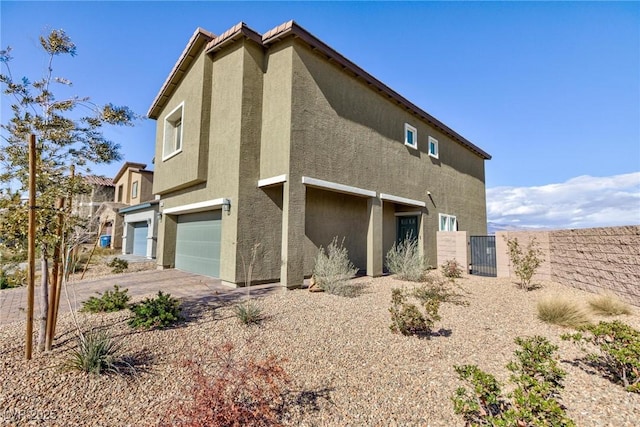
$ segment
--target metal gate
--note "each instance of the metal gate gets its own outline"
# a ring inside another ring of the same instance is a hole
[[[471,256],[471,274],[475,275],[493,277],[497,277],[495,236],[470,236]]]

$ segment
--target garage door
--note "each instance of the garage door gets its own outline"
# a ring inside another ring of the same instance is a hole
[[[182,215],[178,216],[176,238],[176,248],[175,267],[178,269],[208,276],[219,277],[220,269],[221,214],[220,210]]]
[[[147,246],[148,226],[146,221],[144,222],[138,222],[132,224],[134,229],[133,244],[133,255],[147,256]]]

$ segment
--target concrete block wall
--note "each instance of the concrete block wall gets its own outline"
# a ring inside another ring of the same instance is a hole
[[[550,233],[550,247],[552,256],[551,261],[554,281],[563,284],[596,293],[612,292],[629,302],[640,307],[640,226],[614,227],[554,231]]]
[[[610,292],[635,305],[640,306],[640,226],[622,226],[597,228],[548,231],[513,231],[496,233],[497,270],[498,277],[516,277],[510,264],[505,238],[518,238],[521,247],[525,248],[530,240],[534,237],[543,253],[544,262],[532,280],[538,281],[551,280],[558,283],[596,293]]]
[[[466,273],[469,264],[468,243],[467,231],[454,231],[450,232],[444,231],[437,231],[437,263],[436,267],[438,268],[447,260],[455,259],[463,268]]]
[[[534,281],[543,281],[552,280],[552,276],[550,258],[550,231],[502,231],[496,233],[496,250],[497,272],[497,277],[511,277],[517,279],[510,261],[508,254],[507,240],[516,238],[524,253],[532,239],[535,239],[537,246],[542,252],[543,263],[538,269],[532,279]]]

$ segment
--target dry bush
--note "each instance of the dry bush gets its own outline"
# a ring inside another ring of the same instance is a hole
[[[192,360],[185,362],[187,369],[192,373],[193,381],[190,391],[192,399],[188,402],[180,403],[171,407],[167,414],[168,423],[163,425],[196,427],[257,426],[277,426],[281,424],[284,405],[285,387],[289,381],[289,377],[281,365],[283,361],[272,355],[261,361],[251,358],[243,359],[235,356],[232,343],[227,343],[214,350],[217,366],[211,371],[215,374],[207,375],[199,364]]]
[[[589,318],[585,311],[575,302],[562,297],[547,297],[539,301],[537,305],[538,318],[544,322],[561,326],[576,328],[589,324],[590,322]]]
[[[626,315],[631,314],[631,310],[628,304],[618,299],[615,295],[609,294],[602,295],[599,295],[592,298],[588,301],[590,308],[596,314],[607,316],[612,316],[625,314]]]
[[[318,286],[326,292],[331,294],[350,297],[357,296],[358,291],[354,292],[353,287],[348,281],[357,274],[358,270],[351,262],[348,255],[348,251],[344,246],[344,237],[340,243],[335,236],[327,248],[325,254],[325,249],[320,247],[316,256],[313,272],[314,277]]]

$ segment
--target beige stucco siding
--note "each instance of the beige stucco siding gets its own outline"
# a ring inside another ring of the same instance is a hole
[[[428,258],[435,259],[436,242],[435,232],[438,228],[438,212],[456,215],[461,226],[473,233],[484,234],[486,230],[486,215],[484,187],[484,160],[436,130],[389,99],[320,57],[301,43],[295,43],[293,58],[293,102],[292,113],[291,170],[292,181],[303,175],[417,200],[427,203],[425,250]],[[418,151],[404,145],[404,122],[418,128]],[[427,143],[429,134],[439,140],[440,159],[434,159],[427,154]],[[390,220],[387,213],[385,232],[387,237]],[[432,199],[426,194],[431,191]]]
[[[263,82],[262,111],[261,151],[260,162],[260,178],[264,179],[288,173],[289,165],[289,154],[291,131],[292,85],[292,48],[290,42],[285,42],[269,50],[264,57],[265,71]]]
[[[206,158],[208,153],[207,134],[208,128],[206,119],[209,108],[207,104],[210,90],[205,90],[211,79],[211,60],[202,52],[199,57],[195,60],[162,110],[157,120],[156,131],[155,174],[153,194],[163,194],[204,181],[206,177]],[[182,151],[170,158],[163,160],[163,146],[165,126],[165,117],[183,102],[183,122]]]
[[[339,193],[312,188],[306,188],[305,224],[304,267],[305,276],[311,275],[313,269],[315,257],[320,247],[327,248],[334,237],[338,237],[338,243],[343,243],[348,252],[351,262],[358,268],[364,270],[367,264],[366,253],[368,219],[367,218],[367,199]]]

